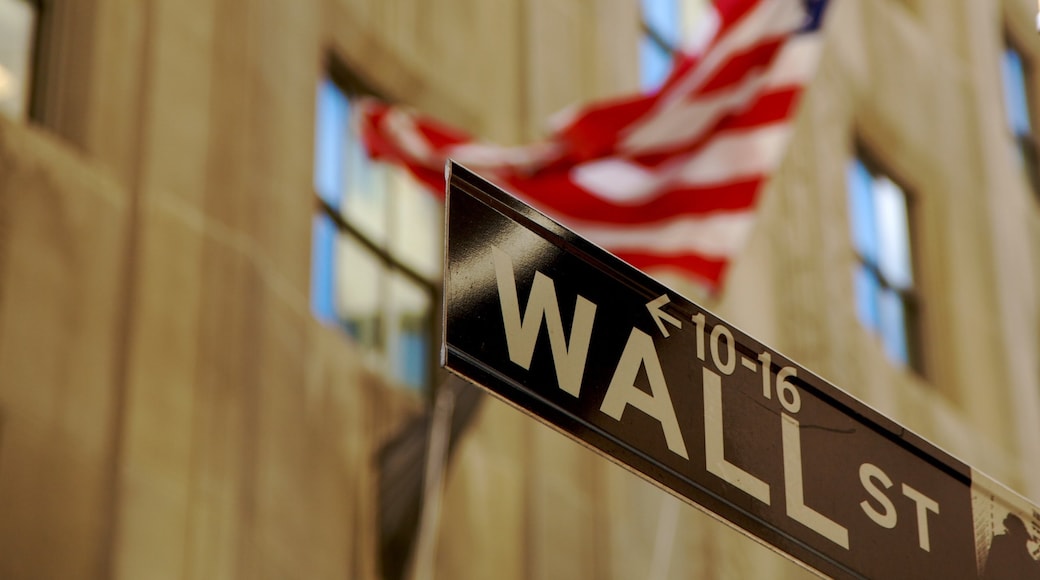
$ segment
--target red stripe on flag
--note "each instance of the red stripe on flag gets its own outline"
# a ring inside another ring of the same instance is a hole
[[[567,174],[555,173],[550,175],[541,175],[528,180],[509,180],[508,187],[523,194],[527,198],[552,215],[565,216],[587,222],[599,222],[622,225],[658,222],[683,215],[701,215],[719,211],[729,211],[746,209],[754,205],[763,179],[757,178],[707,187],[684,187],[680,185],[666,185],[650,199],[630,204],[615,203],[597,196],[571,181]]]
[[[747,50],[731,56],[729,60],[695,93],[699,96],[706,95],[719,90],[731,87],[750,76],[759,74],[774,58],[784,44],[784,38],[776,38],[759,43]]]
[[[789,9],[804,8],[801,0],[717,0],[718,30],[703,55],[680,58],[665,85],[655,94],[624,97],[587,105],[544,142],[528,148],[458,147],[475,144],[463,133],[422,117],[396,112],[381,104],[359,107],[363,140],[374,157],[398,163],[443,196],[443,161],[453,150],[468,167],[520,194],[547,213],[594,229],[638,227],[644,232],[675,218],[751,209],[782,152],[777,130],[789,123],[802,86],[768,86],[766,76],[781,73],[776,66],[803,65],[804,61],[777,58],[792,35],[777,38],[777,16],[790,17]],[[676,268],[711,285],[718,285],[728,260],[690,253],[674,254],[675,230],[670,231],[669,240],[656,244],[652,236],[637,247],[624,248],[620,256],[639,268]],[[687,166],[722,137],[730,137],[712,154],[740,158],[741,147],[746,147],[753,163],[718,172],[696,168],[692,175]],[[712,116],[669,136],[668,127],[687,122],[700,110]],[[734,53],[726,39],[739,26],[741,38]],[[712,62],[704,83],[696,82],[697,67]],[[689,179],[716,179],[694,186],[677,181],[683,174]],[[738,246],[743,229],[724,229]],[[624,179],[627,186],[609,180]],[[586,162],[603,165],[582,167]],[[757,93],[741,96],[748,89]],[[727,222],[711,221],[716,227]],[[726,89],[734,91],[727,100]]]
[[[653,153],[633,156],[631,160],[647,168],[655,168],[673,160],[679,155],[692,154],[713,140],[732,131],[750,129],[787,120],[793,111],[801,92],[801,88],[786,88],[763,94],[746,109],[726,115],[713,126],[704,131],[699,139]]]
[[[437,122],[432,119],[426,119],[418,128],[434,149],[440,149],[473,141],[471,137],[460,131]]]
[[[706,258],[697,254],[665,255],[649,253],[618,252],[614,254],[639,270],[648,270],[659,268],[677,269],[683,271],[687,274],[695,276],[712,289],[717,287],[723,276],[727,265],[727,260]]]
[[[617,100],[587,108],[574,121],[557,135],[568,147],[567,161],[577,162],[600,157],[614,149],[621,132],[648,112],[654,104],[656,99],[652,94],[629,99]]]

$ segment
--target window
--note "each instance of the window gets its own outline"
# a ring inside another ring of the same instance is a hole
[[[36,5],[28,0],[0,0],[0,114],[17,119],[22,119],[27,116],[32,76],[33,50],[38,19]]]
[[[675,54],[685,43],[702,35],[709,4],[709,0],[641,0],[643,33],[640,44],[640,86],[647,91],[653,91],[666,79],[671,70]]]
[[[889,357],[919,372],[923,371],[919,354],[917,308],[911,241],[911,224],[907,197],[902,188],[861,157],[857,157],[848,166],[847,175],[851,229],[854,248],[858,257],[855,274],[856,313],[863,324],[879,336]]]
[[[311,296],[312,310],[317,318],[340,327],[358,343],[371,363],[398,382],[416,390],[428,388],[432,377],[437,283],[440,277],[442,237],[442,208],[438,200],[415,183],[402,170],[369,160],[351,121],[352,100],[357,93],[328,78],[322,81],[317,93],[314,185],[322,211],[314,218]]]
[[[1038,168],[1037,145],[1033,130],[1032,112],[1029,103],[1029,87],[1030,72],[1022,54],[1012,44],[1007,44],[1003,53],[1001,69],[1004,87],[1006,122],[1014,143],[1015,154],[1020,165],[1035,193],[1040,194],[1040,168]]]

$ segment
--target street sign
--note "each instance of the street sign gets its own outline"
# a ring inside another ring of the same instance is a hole
[[[1040,511],[1036,507],[777,352],[522,203],[461,166],[449,164],[443,363],[447,368],[751,536],[825,574],[837,577],[896,578],[978,578],[1006,570],[1015,578],[1039,577]]]

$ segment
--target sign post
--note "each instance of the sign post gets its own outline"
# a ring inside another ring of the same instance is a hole
[[[1003,565],[1020,578],[1040,577],[1040,565],[1035,562],[1040,513],[1036,507],[773,350],[512,197],[461,166],[449,164],[443,363],[447,368],[756,539],[822,573],[837,577],[894,578],[979,578]]]

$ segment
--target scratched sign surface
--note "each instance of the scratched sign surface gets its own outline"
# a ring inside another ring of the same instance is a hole
[[[978,578],[985,570],[986,560],[1006,526],[1000,518],[980,540],[973,519],[973,505],[1005,506],[1004,488],[990,481],[973,495],[971,468],[897,425],[790,360],[501,191],[459,165],[449,165],[443,362],[447,368],[787,555],[831,576],[881,578]],[[1031,505],[1012,509],[1029,527]]]

